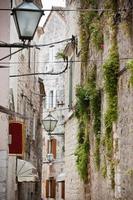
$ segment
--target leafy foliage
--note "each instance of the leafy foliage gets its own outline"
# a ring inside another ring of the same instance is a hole
[[[81,59],[86,63],[87,63],[89,51],[89,46],[90,42],[92,42],[92,43],[97,50],[98,50],[102,49],[103,39],[102,25],[100,22],[100,18],[97,12],[95,11],[89,11],[91,10],[85,12],[81,12],[80,17],[80,33],[81,51]],[[93,0],[80,0],[81,4],[81,8],[97,8],[97,1]],[[87,43],[88,45],[86,45]]]
[[[104,0],[104,6],[107,10],[104,15],[109,28],[110,37],[110,42],[111,46],[109,52],[108,58],[107,59],[103,65],[104,81],[104,87],[105,89],[107,106],[106,111],[104,118],[105,130],[104,142],[106,153],[106,157],[108,160],[110,164],[110,174],[112,189],[114,189],[115,183],[115,171],[113,159],[113,133],[112,131],[113,123],[116,122],[118,113],[117,112],[117,87],[118,79],[119,61],[119,57],[117,45],[117,26],[114,21],[114,18],[116,14],[117,6],[117,1],[113,0]],[[107,173],[107,169],[104,164],[103,167],[103,175],[104,177]]]
[[[77,158],[76,162],[78,171],[80,176],[82,180],[87,181],[88,173],[88,166],[89,148],[88,130],[89,112],[89,100],[87,91],[84,87],[78,86],[76,91],[77,101],[77,102],[75,110],[75,115],[77,118],[79,122],[79,128],[77,137],[78,143],[75,153],[75,154]]]
[[[94,157],[96,166],[99,171],[100,167],[100,156],[101,134],[101,94],[100,90],[96,87],[96,71],[93,67],[90,71],[87,82],[83,86],[79,86],[77,90],[77,102],[75,114],[79,122],[78,141],[78,145],[76,150],[77,162],[77,167],[80,175],[83,180],[87,174],[87,166],[89,150],[89,130],[89,126],[93,125],[93,130],[95,137],[95,148]],[[104,84],[107,102],[107,107],[106,112],[104,118],[105,130],[105,134],[104,141],[106,153],[106,157],[104,160],[104,164],[101,168],[103,176],[106,177],[107,173],[106,158],[110,161],[110,167],[112,188],[114,188],[114,180],[115,172],[114,167],[111,163],[111,160],[113,160],[113,137],[112,128],[113,124],[117,119],[117,86],[118,78],[117,78],[119,66],[119,58],[117,46],[117,26],[114,22],[114,17],[116,12],[117,6],[117,1],[113,0],[104,0],[104,8],[107,9],[103,14],[104,18],[104,23],[107,22],[109,37],[111,46],[108,57],[104,64],[103,64]],[[88,64],[89,52],[90,47],[93,46],[97,51],[103,48],[103,23],[101,23],[101,19],[98,12],[94,10],[90,11],[81,12],[80,17],[80,31],[81,53],[81,60],[83,66],[87,67]],[[80,0],[81,8],[98,8],[98,0]],[[87,142],[88,148],[85,148],[86,141]],[[83,159],[80,158],[82,154]],[[84,159],[84,164],[82,163]]]
[[[131,85],[133,86],[133,60],[129,60],[127,63],[127,68],[130,72],[131,73],[130,80]]]
[[[118,77],[117,77],[119,66],[119,60],[118,51],[116,46],[112,46],[111,50],[110,48],[110,53],[107,60],[106,61],[103,66],[104,74],[104,81],[105,91],[107,95],[107,109],[105,115],[105,135],[106,139],[105,142],[107,149],[107,156],[110,157],[111,157],[113,149],[112,133],[112,129],[113,121],[114,123],[117,119],[117,85]]]
[[[100,142],[101,126],[101,92],[96,87],[96,65],[91,71],[89,75],[87,88],[89,95],[90,104],[90,108],[93,119],[93,129],[95,136],[95,147],[94,158],[96,166],[96,167],[99,171],[100,165]]]
[[[100,144],[101,116],[101,97],[100,92],[96,87],[96,68],[93,68],[90,73],[88,77],[87,83],[85,85],[77,87],[76,98],[77,96],[77,102],[75,110],[75,114],[79,122],[79,127],[77,139],[78,139],[78,144],[77,146],[75,155],[77,156],[77,168],[79,172],[80,176],[85,181],[88,173],[88,169],[87,166],[89,154],[89,129],[88,127],[90,123],[90,117],[94,118],[93,119],[93,130],[95,134],[95,161],[97,169],[99,169],[100,165]]]
[[[103,164],[101,168],[101,173],[104,178],[108,177],[107,176],[107,168],[106,159],[104,157],[104,161]]]
[[[110,172],[111,184],[112,189],[116,188],[115,187],[115,166],[113,161],[112,160],[110,168]]]
[[[63,59],[64,61],[67,60],[67,56],[65,55],[63,51],[59,51],[58,53],[57,51],[56,57],[55,55],[56,59]]]
[[[88,173],[88,159],[89,153],[88,155],[89,147],[89,143],[86,141],[85,141],[81,144],[83,145],[79,144],[76,150],[75,154],[77,157],[76,164],[77,162],[77,168],[80,176],[82,180],[87,181]]]

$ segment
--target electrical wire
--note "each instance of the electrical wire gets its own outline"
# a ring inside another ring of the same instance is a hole
[[[68,66],[68,62],[66,61],[67,62],[66,65],[66,66],[62,71],[58,72],[52,72],[42,73],[44,72],[40,73],[41,72],[33,73],[23,74],[11,75],[8,77],[12,78],[19,77],[30,76],[34,75],[32,76],[39,75],[59,75],[65,73],[66,69],[67,71]]]
[[[52,45],[61,43],[71,41],[74,39],[73,36],[70,38],[62,40],[49,43],[45,44],[31,45],[28,46],[30,47],[40,47],[51,46]]]
[[[13,55],[19,52],[20,51],[21,51],[25,48],[39,48],[49,46],[56,44],[57,44],[70,41],[73,42],[71,41],[75,40],[75,36],[71,35],[73,36],[70,38],[69,38],[62,40],[49,43],[45,44],[33,45],[28,44],[30,43],[26,44],[23,44],[19,43],[21,44],[17,43],[9,44],[2,41],[0,41],[0,47],[7,48],[22,48],[18,50],[12,53],[11,53],[8,55],[4,57],[0,58],[0,61],[12,56]]]
[[[4,66],[0,65],[0,69],[1,69],[4,68],[2,69],[9,68],[11,67],[9,66]]]
[[[76,37],[74,36],[70,37],[72,38],[68,38],[66,39],[53,42],[44,44],[31,44],[27,43],[29,44],[17,43],[13,43],[9,44],[1,41],[0,44],[1,49],[2,47],[5,48],[23,48],[21,49],[28,48],[39,48],[53,45],[66,42],[70,41],[74,41],[72,40]]]
[[[66,63],[66,61],[34,61],[36,62],[32,61],[31,62],[31,63],[40,64],[61,64],[59,63],[63,64],[61,63]],[[86,61],[77,60],[68,60],[68,63],[86,63]],[[20,61],[16,62],[0,62],[0,64],[12,64],[10,65],[15,64],[17,65],[18,64],[22,64],[22,62],[18,62]],[[106,60],[107,59],[102,60],[104,59],[90,59],[86,60],[89,62],[90,61],[94,62],[92,61],[99,61],[100,62],[101,61],[102,62]],[[128,60],[133,59],[133,57],[127,57],[123,58],[119,58],[119,61]],[[24,63],[23,61],[23,64],[27,64],[29,63],[25,61]]]
[[[61,11],[66,12],[70,11],[68,12],[86,12],[91,11],[89,12],[94,11],[98,11],[96,12],[101,11],[101,12],[104,11],[112,11],[112,9],[98,8],[83,8],[69,9],[64,8],[58,9],[54,9],[56,8],[52,9],[40,9],[45,12],[55,11],[59,11],[60,12]],[[125,12],[127,10],[132,10],[133,8],[133,7],[127,8],[124,7],[123,9],[118,9],[119,12],[123,12],[124,11]],[[0,11],[12,11],[12,9],[8,9],[2,8],[4,9],[0,9]]]
[[[5,59],[19,52],[20,51],[24,50],[22,49],[20,49],[16,51],[7,55],[7,56],[0,58],[0,61]]]
[[[31,60],[31,63],[40,64],[59,64],[66,63],[66,61],[39,61],[33,62],[35,61],[32,62]],[[28,62],[22,62],[24,63],[20,62],[0,62],[0,64],[11,64],[12,65],[23,64],[24,67],[24,64],[28,64]],[[88,59],[87,61],[90,62],[103,62],[107,59],[101,60],[103,59]],[[67,62],[70,63],[86,63],[86,61],[84,61],[79,60],[75,61],[76,60],[72,61],[71,60]],[[130,57],[126,58],[120,58],[119,61],[121,61],[133,59],[133,57]],[[11,66],[6,66],[9,67]]]

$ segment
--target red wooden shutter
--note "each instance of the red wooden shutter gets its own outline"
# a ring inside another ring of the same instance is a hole
[[[64,199],[65,199],[65,181],[62,181],[61,184],[61,198]]]
[[[56,159],[56,139],[52,139],[51,142],[51,153],[53,154],[53,158]]]
[[[15,121],[13,122],[12,120],[9,124],[9,134],[11,138],[11,144],[9,144],[9,154],[15,154],[19,156],[23,156],[24,148],[24,127],[22,123]]]
[[[51,185],[50,183],[51,187],[50,190],[51,192],[50,198],[51,196],[51,198],[55,198],[56,196],[56,183],[55,179],[54,179],[50,180]]]
[[[46,180],[46,198],[49,198],[49,180]]]

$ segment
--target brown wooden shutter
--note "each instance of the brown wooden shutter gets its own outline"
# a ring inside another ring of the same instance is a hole
[[[47,140],[47,154],[51,153],[49,151],[49,140]]]
[[[50,196],[51,198],[55,198],[56,196],[56,183],[55,179],[51,179],[53,180],[50,180],[51,185],[50,183],[50,189],[51,193]]]
[[[46,180],[46,198],[49,198],[49,180]]]
[[[62,181],[61,184],[61,198],[64,199],[65,199],[65,181]]]
[[[53,154],[53,158],[56,159],[56,139],[52,139],[51,142],[51,153]]]

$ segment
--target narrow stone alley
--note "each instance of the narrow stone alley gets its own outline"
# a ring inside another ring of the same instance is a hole
[[[133,200],[133,160],[132,156],[133,148],[133,103],[133,2],[129,0],[11,0],[5,0],[0,2],[0,96],[0,200]]]

